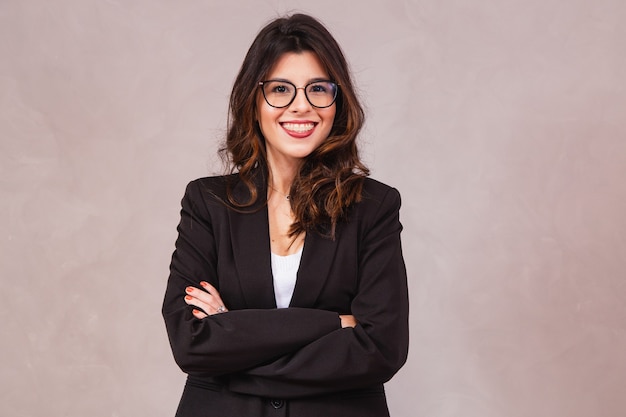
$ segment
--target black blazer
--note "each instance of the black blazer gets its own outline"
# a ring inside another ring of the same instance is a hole
[[[238,212],[226,206],[226,181],[233,181],[233,195],[239,199],[247,198],[247,190],[236,176],[201,178],[189,184],[182,202],[181,219],[162,311],[175,361],[189,377],[176,416],[256,417],[266,415],[367,417],[388,415],[382,384],[390,379],[406,361],[408,346],[408,292],[400,239],[401,225],[399,219],[400,195],[396,190],[372,179],[365,179],[362,201],[351,208],[347,220],[338,225],[336,239],[332,240],[313,232],[307,232],[293,297],[289,308],[277,310],[273,289],[267,207],[259,202],[254,211]],[[229,311],[198,320],[191,313],[192,308],[184,302],[185,287],[198,285],[204,279],[217,288]],[[353,314],[359,323],[355,328],[341,328],[339,314]],[[267,192],[263,183],[259,181],[261,197]]]

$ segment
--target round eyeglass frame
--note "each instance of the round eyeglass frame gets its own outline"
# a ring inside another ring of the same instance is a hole
[[[276,79],[267,80],[261,81],[257,84],[261,89],[263,96],[265,100],[268,105],[274,108],[285,108],[291,105],[295,99],[297,95],[297,90],[302,89],[304,92],[306,98],[310,105],[315,108],[327,108],[333,105],[336,101],[338,94],[339,88],[339,84],[329,80],[316,80],[308,83],[303,87],[296,87],[292,82],[284,80]],[[263,85],[269,82],[280,82],[288,84],[294,87],[294,92],[293,96],[290,101],[286,104],[282,106],[276,106],[271,104],[267,98]],[[334,96],[332,100],[329,105],[323,106],[318,106],[313,104],[309,98],[307,93],[307,89],[310,85],[314,84],[324,82],[333,84],[335,87],[334,92]]]

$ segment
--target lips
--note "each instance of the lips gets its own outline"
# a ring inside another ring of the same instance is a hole
[[[311,122],[283,122],[279,124],[290,134],[295,134],[299,136],[301,135],[305,135],[312,132],[315,127],[317,123]]]

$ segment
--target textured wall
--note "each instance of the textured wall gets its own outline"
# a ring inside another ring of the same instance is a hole
[[[320,16],[338,38],[352,64],[369,116],[362,149],[375,177],[399,188],[403,195],[404,240],[412,294],[412,343],[409,363],[387,387],[394,417],[616,417],[625,415],[626,351],[626,134],[626,4],[620,0],[552,0],[274,1],[56,0],[3,0],[0,4],[0,320],[0,415],[10,417],[60,416],[77,417],[173,416],[184,378],[172,359],[159,312],[182,194],[187,180],[222,170],[213,154],[225,128],[227,94],[254,33],[271,17],[294,8]]]

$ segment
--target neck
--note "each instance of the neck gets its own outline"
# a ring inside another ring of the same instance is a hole
[[[274,190],[286,196],[289,194],[293,180],[299,167],[294,165],[287,165],[283,164],[277,167],[273,164],[269,164],[269,187]]]

